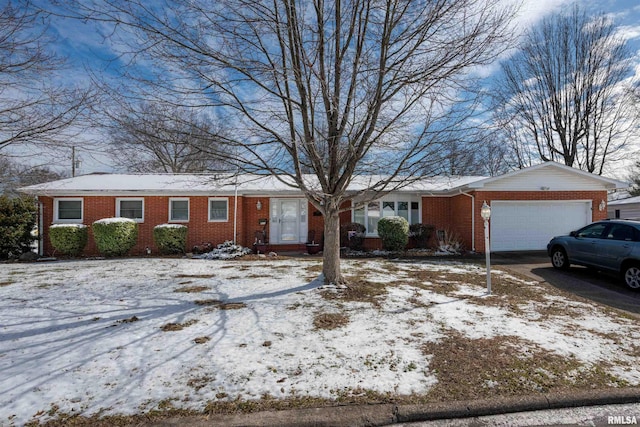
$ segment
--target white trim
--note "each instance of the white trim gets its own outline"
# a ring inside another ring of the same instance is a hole
[[[169,199],[168,222],[173,223],[186,223],[190,221],[190,198],[186,197],[170,197]],[[173,219],[172,216],[173,213],[172,204],[175,201],[186,201],[187,203],[187,219]]]
[[[208,222],[228,222],[229,220],[229,198],[227,197],[209,197],[208,200]],[[211,219],[211,202],[214,201],[224,201],[226,204],[226,215],[225,219]]]
[[[53,223],[58,224],[71,223],[69,224],[83,223],[84,217],[84,198],[78,198],[64,197],[62,198],[54,198],[54,210]],[[81,211],[81,217],[78,219],[59,219],[59,201],[80,201],[81,203],[80,207]]]
[[[129,218],[139,223],[144,223],[145,213],[145,207],[144,198],[136,197],[121,197],[116,199],[116,208],[115,213],[116,211],[115,217],[122,217],[120,213],[121,209],[120,202],[125,201],[141,201],[141,218]]]

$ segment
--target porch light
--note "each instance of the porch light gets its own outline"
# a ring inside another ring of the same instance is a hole
[[[489,228],[489,220],[491,216],[491,207],[484,200],[481,210],[481,216],[484,221],[485,252],[486,258],[486,273],[487,291],[488,295],[491,295],[491,282],[490,259],[490,251]]]
[[[606,202],[604,200],[600,200],[602,201],[600,202],[598,208],[600,212],[601,210],[601,212],[605,210],[606,206]]]
[[[259,212],[262,208],[262,204],[260,200],[258,200],[256,204],[256,208]]]

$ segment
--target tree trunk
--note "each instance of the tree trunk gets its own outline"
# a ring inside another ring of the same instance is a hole
[[[344,284],[345,282],[341,272],[340,263],[340,226],[339,209],[330,207],[325,209],[324,226],[324,241],[323,266],[324,284]]]

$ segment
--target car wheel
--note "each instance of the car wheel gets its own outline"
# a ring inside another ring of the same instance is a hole
[[[623,278],[626,284],[629,288],[636,289],[640,289],[640,265],[629,265],[624,269]]]
[[[551,261],[554,268],[561,269],[565,270],[569,268],[570,264],[566,253],[564,249],[558,247],[553,249],[551,256]]]

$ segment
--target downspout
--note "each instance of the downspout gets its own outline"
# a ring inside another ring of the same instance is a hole
[[[234,230],[233,235],[234,233],[233,242],[235,246],[237,243],[237,217],[238,195],[238,177],[239,169],[236,174],[235,180],[234,201]]]
[[[472,251],[474,252],[476,251],[475,242],[475,196],[467,193],[459,189],[459,193],[466,196],[470,197],[472,200],[471,212],[472,222]]]
[[[44,243],[43,232],[43,212],[44,206],[43,204],[36,195],[36,201],[38,205],[38,223],[37,227],[38,233],[38,255],[43,256]]]

